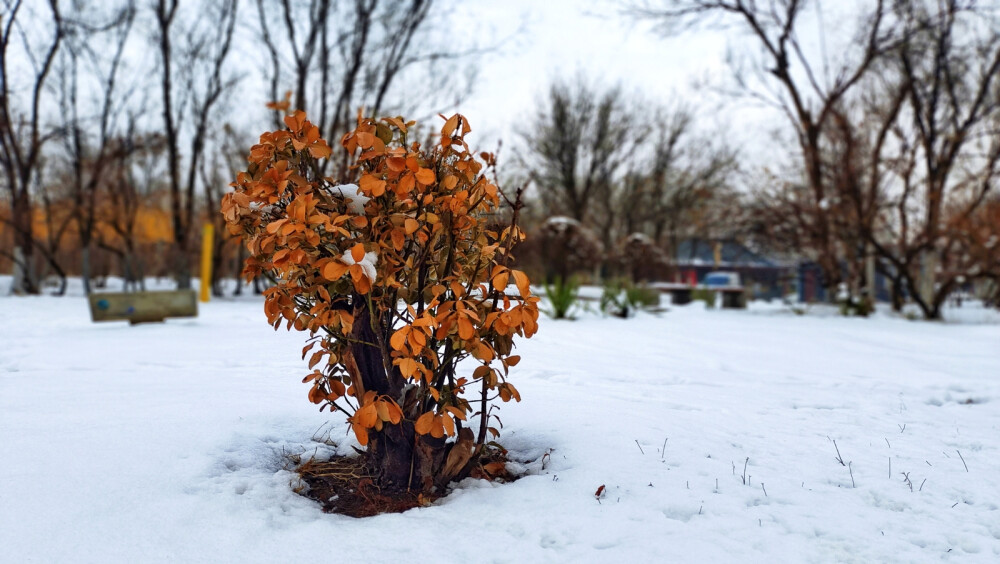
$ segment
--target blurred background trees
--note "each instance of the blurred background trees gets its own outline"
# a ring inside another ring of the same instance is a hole
[[[942,305],[957,291],[1000,292],[1000,235],[997,228],[1000,106],[1000,14],[976,0],[863,2],[832,26],[823,17],[841,8],[804,0],[638,0],[617,5],[617,17],[675,37],[712,27],[729,31],[734,45],[729,81],[705,87],[736,96],[730,100],[770,109],[773,119],[754,132],[751,145],[740,144],[702,100],[643,92],[641,76],[634,85],[607,83],[597,69],[584,68],[539,85],[535,105],[505,117],[516,131],[498,161],[501,181],[530,185],[523,220],[531,236],[517,257],[537,277],[693,282],[707,269],[737,264],[739,254],[767,268],[762,295],[780,296],[797,286],[802,299],[890,300],[896,308],[913,302],[927,318],[939,318]],[[442,0],[262,0],[46,1],[0,0],[0,272],[13,272],[16,292],[64,291],[66,276],[82,276],[87,292],[114,273],[138,289],[146,276],[171,277],[182,288],[190,285],[202,223],[221,223],[216,209],[263,120],[278,122],[286,108],[303,108],[333,141],[353,125],[359,108],[367,114],[400,113],[428,117],[458,106],[476,85],[476,66],[503,44],[486,46],[458,39],[448,17],[458,7]],[[237,244],[216,228],[214,292],[232,291],[243,255]],[[324,175],[343,176],[346,162],[331,158]],[[267,108],[247,107],[248,92],[273,102]]]

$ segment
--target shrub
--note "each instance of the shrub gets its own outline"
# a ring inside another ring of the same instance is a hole
[[[600,304],[602,311],[610,315],[625,318],[632,316],[638,309],[648,309],[658,306],[660,301],[659,292],[654,289],[618,279],[612,279],[605,282]]]
[[[583,272],[591,272],[600,265],[604,257],[604,249],[599,239],[591,230],[572,218],[561,216],[552,216],[541,227],[538,238],[544,263],[546,280],[550,282],[558,278],[566,282],[575,274]]]
[[[692,300],[695,301],[699,300],[704,301],[707,308],[714,308],[716,300],[716,291],[704,288],[695,288],[692,292]]]
[[[446,484],[469,474],[498,430],[491,425],[491,399],[520,400],[519,392],[506,378],[520,358],[512,353],[515,335],[529,337],[537,330],[538,298],[531,295],[527,276],[509,267],[512,247],[523,238],[517,224],[521,193],[511,202],[483,173],[484,165],[471,154],[464,139],[470,128],[463,116],[447,118],[437,143],[428,150],[406,138],[414,123],[388,117],[378,121],[359,117],[357,128],[342,137],[341,144],[354,159],[351,171],[358,184],[337,185],[322,172],[332,149],[300,110],[286,117],[287,130],[264,133],[250,152],[248,170],[239,173],[222,207],[230,231],[243,237],[250,253],[243,271],[248,280],[267,272],[277,283],[265,292],[265,311],[269,324],[311,332],[302,358],[309,354],[308,399],[323,409],[345,413],[382,493],[409,491],[440,492]],[[512,221],[505,229],[489,230],[487,220],[501,205],[501,197],[512,207]],[[480,364],[469,374],[459,374],[458,366],[468,357]],[[509,279],[516,284],[520,295],[505,294]],[[491,167],[495,157],[483,152],[481,159]],[[469,389],[478,391],[478,397],[466,398]],[[478,416],[478,429],[468,420]]]
[[[667,254],[647,235],[640,233],[633,233],[628,236],[619,247],[615,262],[620,270],[628,279],[636,281],[643,281],[666,280],[671,278],[674,270]]]
[[[545,284],[545,293],[549,303],[549,308],[546,312],[549,316],[555,319],[571,319],[571,312],[578,301],[579,293],[579,283],[577,277],[571,277],[565,280],[560,277],[556,277],[551,284]]]

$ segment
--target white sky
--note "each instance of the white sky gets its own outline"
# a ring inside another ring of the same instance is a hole
[[[506,149],[517,143],[512,124],[530,118],[554,78],[572,78],[580,72],[609,86],[619,84],[628,92],[635,92],[650,102],[667,105],[676,100],[696,109],[698,129],[717,135],[724,135],[730,144],[740,148],[746,158],[773,163],[781,158],[775,153],[771,134],[777,130],[788,131],[787,117],[756,100],[721,93],[724,86],[733,89],[733,70],[727,59],[754,60],[759,53],[759,44],[738,18],[727,18],[728,25],[690,29],[668,37],[654,30],[650,22],[638,21],[622,12],[623,0],[507,0],[501,1],[473,0],[460,2],[455,22],[473,29],[483,37],[505,37],[523,26],[524,30],[498,52],[481,59],[478,89],[457,109],[468,117],[473,125],[472,144],[491,151],[502,137]],[[817,0],[808,4],[797,25],[799,40],[814,65],[826,58],[832,74],[844,60],[854,60],[857,47],[852,36],[857,16],[871,9],[871,0]],[[792,73],[802,72],[793,60]]]
[[[491,143],[498,137],[513,141],[512,124],[528,118],[554,78],[574,78],[579,72],[610,87],[616,84],[656,102],[668,103],[672,98],[680,97],[699,104],[715,102],[717,97],[705,89],[695,92],[692,82],[706,78],[714,82],[730,73],[725,61],[726,41],[722,33],[701,31],[671,38],[664,38],[650,31],[649,25],[636,22],[620,13],[619,4],[609,1],[589,1],[555,0],[551,1],[513,0],[498,2],[477,0],[461,4],[456,20],[472,22],[487,34],[505,38],[523,25],[523,32],[504,44],[500,52],[484,57],[480,66],[478,87],[458,110],[465,114],[484,143]]]

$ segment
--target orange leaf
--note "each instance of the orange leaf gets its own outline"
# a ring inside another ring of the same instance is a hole
[[[436,177],[433,171],[429,169],[421,167],[416,173],[416,179],[420,184],[425,185],[429,185],[434,183]]]
[[[444,426],[443,421],[444,417],[439,415],[433,418],[432,425],[430,433],[432,437],[437,438],[442,438],[444,435]]]
[[[359,409],[355,416],[358,421],[358,424],[366,428],[373,427],[378,417],[377,409],[373,403],[370,403]]]
[[[443,424],[444,430],[447,432],[448,436],[454,436],[456,431],[454,421],[449,415],[445,415],[440,417]]]
[[[506,463],[497,461],[487,464],[483,467],[484,471],[485,471],[492,476],[495,476],[506,469]]]
[[[404,222],[404,226],[406,234],[409,235],[411,234],[419,228],[419,223],[415,220],[411,218],[406,218]]]
[[[334,281],[340,279],[348,269],[349,266],[335,260],[329,262],[324,265],[321,271],[322,276],[327,280]]]
[[[399,406],[394,402],[390,401],[386,402],[389,416],[389,421],[394,424],[398,424],[402,418],[402,412]]]
[[[467,318],[463,316],[458,319],[458,333],[460,338],[464,340],[468,340],[472,338],[475,333],[474,327],[471,322]]]
[[[364,258],[365,254],[365,250],[363,244],[357,243],[351,250],[351,255],[356,264],[361,262]]]
[[[406,194],[412,191],[415,186],[415,179],[413,174],[407,171],[400,179],[396,189],[397,194]]]
[[[372,194],[373,197],[381,196],[385,191],[386,182],[370,174],[365,174],[360,180],[359,185],[362,191]]]
[[[314,385],[310,390],[308,397],[311,402],[316,404],[321,403],[324,399],[325,395],[319,385]]]
[[[361,147],[366,149],[372,146],[375,142],[375,137],[373,134],[365,132],[358,132],[356,135],[358,143]]]
[[[506,287],[507,287],[509,279],[509,271],[502,271],[492,278],[492,282],[493,288],[498,291],[503,292]]]
[[[442,136],[451,137],[458,125],[458,121],[459,117],[457,113],[449,118],[447,120],[441,131]]]
[[[423,331],[419,330],[414,330],[409,333],[409,340],[411,344],[411,348],[415,351],[422,347],[426,346],[426,335]]]
[[[416,421],[414,428],[417,433],[421,435],[427,435],[431,430],[434,417],[434,413],[429,411],[420,416]]]
[[[313,158],[329,158],[332,153],[331,148],[324,142],[326,141],[323,141],[310,145],[308,150],[310,154]]]
[[[405,243],[405,234],[400,229],[394,229],[390,232],[390,236],[394,249],[398,251],[402,250]]]
[[[388,410],[387,403],[383,401],[377,401],[375,405],[378,417],[381,421],[389,421],[390,418]]]
[[[407,334],[411,328],[408,327],[404,327],[394,332],[390,339],[390,343],[391,347],[395,350],[400,351],[404,350]]]
[[[368,442],[368,433],[366,429],[358,425],[352,425],[352,428],[356,436],[358,441],[362,446],[366,446]]]
[[[400,157],[389,157],[386,162],[388,169],[394,172],[401,172],[406,169],[406,162],[404,158]]]
[[[522,298],[526,298],[530,296],[530,280],[524,272],[517,270],[511,270],[520,294]]]
[[[418,366],[417,361],[411,358],[404,358],[399,360],[398,364],[401,374],[405,377],[409,378],[413,376],[417,370]]]

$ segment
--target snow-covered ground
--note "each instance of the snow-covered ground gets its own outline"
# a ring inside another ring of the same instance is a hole
[[[311,437],[323,426],[346,452],[352,443],[340,418],[318,413],[306,399],[301,333],[273,332],[266,324],[259,299],[219,300],[203,305],[199,318],[131,327],[124,323],[92,324],[82,297],[0,298],[0,562],[293,562],[297,561],[486,562],[1000,562],[1000,324],[949,324],[792,314],[780,306],[756,306],[749,311],[706,311],[700,303],[624,321],[584,312],[576,322],[543,320],[537,337],[519,344],[523,359],[512,375],[524,401],[503,406],[503,441],[530,474],[508,486],[469,480],[431,507],[361,520],[321,513],[316,504],[291,492],[294,475],[285,469],[287,453],[325,453]]]

